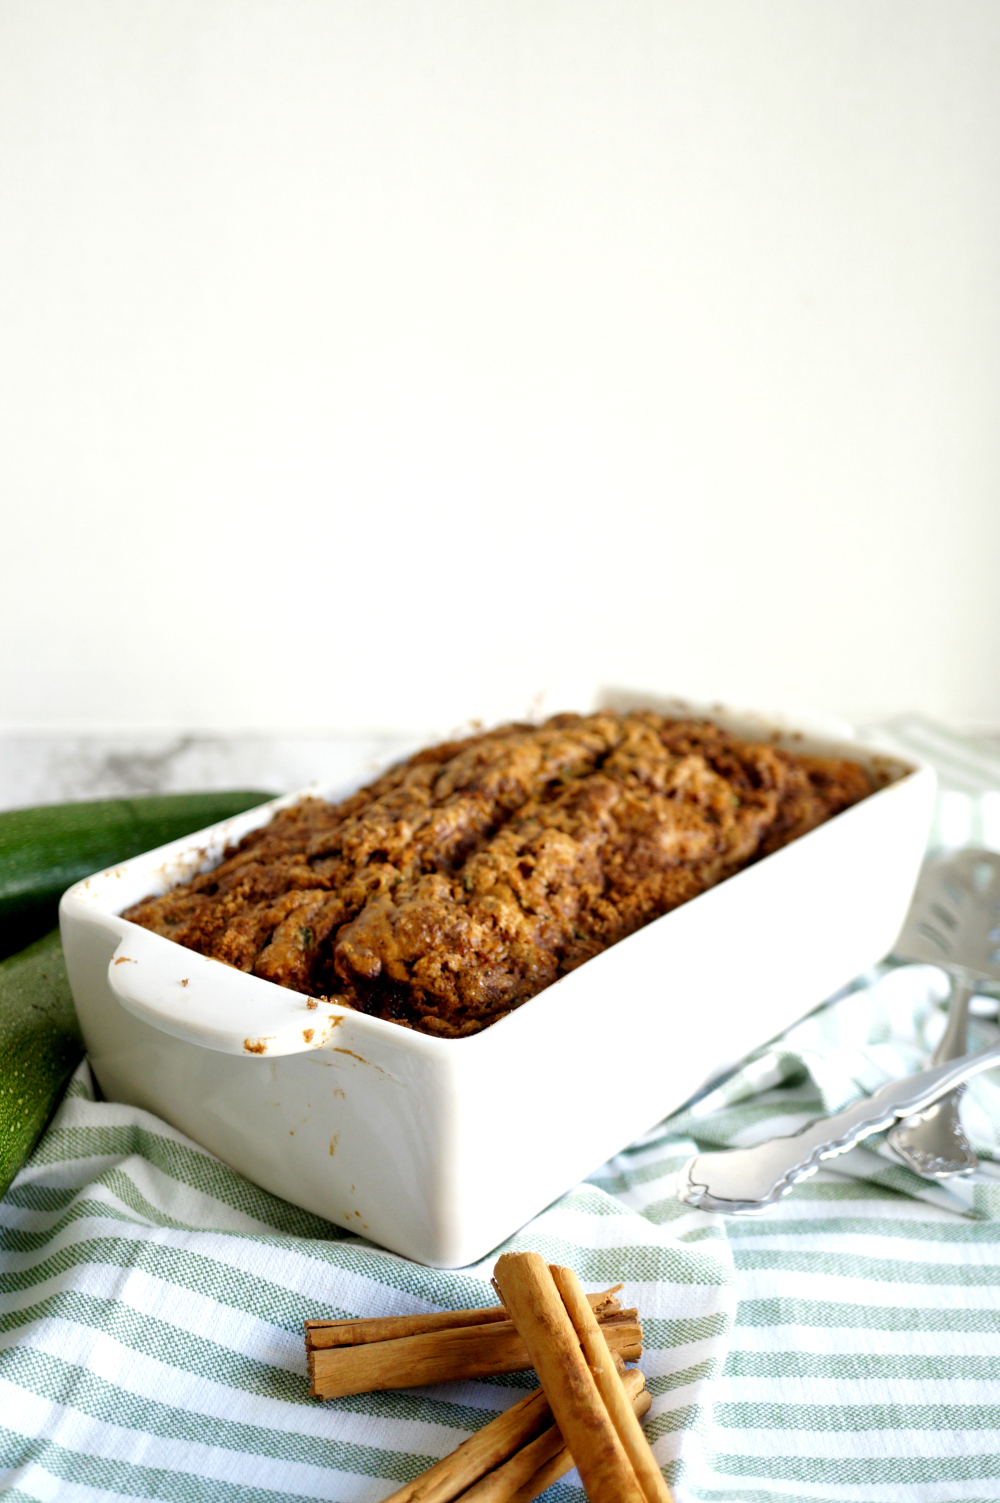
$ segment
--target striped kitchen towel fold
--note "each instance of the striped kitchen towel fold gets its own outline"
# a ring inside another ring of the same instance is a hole
[[[459,1272],[426,1269],[328,1225],[251,1185],[165,1123],[135,1108],[94,1101],[84,1064],[48,1133],[2,1204],[0,1459],[9,1496],[21,1498],[214,1500],[381,1499],[534,1384],[532,1374],[316,1404],[307,1394],[302,1328],[303,1319],[475,1307],[494,1302],[489,1280],[495,1258]],[[724,1236],[686,1242],[668,1216],[634,1210],[614,1191],[586,1182],[543,1214],[512,1243],[574,1266],[589,1287],[625,1280],[628,1300],[642,1308],[648,1355],[644,1365],[656,1397],[651,1425],[666,1460],[698,1409],[700,1391],[719,1371],[735,1308],[732,1264]],[[678,1146],[655,1135],[614,1166],[616,1182],[641,1184],[669,1201]],[[581,1498],[579,1489],[564,1482],[552,1498]]]

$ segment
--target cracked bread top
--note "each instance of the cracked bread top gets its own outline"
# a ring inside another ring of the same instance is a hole
[[[422,751],[339,804],[305,798],[244,838],[213,871],[128,909],[123,917],[246,972],[429,1033],[456,1038],[478,1031],[625,936],[867,796],[875,785],[859,762],[793,754],[767,743],[744,742],[711,722],[668,718],[647,712],[555,716],[541,725],[515,724]]]

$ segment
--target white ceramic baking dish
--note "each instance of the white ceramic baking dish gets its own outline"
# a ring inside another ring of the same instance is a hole
[[[285,797],[85,880],[63,895],[61,921],[67,967],[91,1063],[105,1096],[154,1111],[273,1193],[422,1263],[450,1268],[475,1262],[593,1169],[687,1099],[709,1075],[785,1028],[889,950],[908,906],[928,832],[935,784],[933,771],[764,719],[618,691],[595,696],[607,707],[645,706],[707,715],[741,733],[824,754],[855,756],[894,778],[866,800],[599,955],[482,1033],[462,1040],[439,1039],[308,998],[201,956],[120,918],[124,908],[218,863],[224,850],[302,794]],[[350,787],[308,790],[337,800],[372,777],[370,769]]]

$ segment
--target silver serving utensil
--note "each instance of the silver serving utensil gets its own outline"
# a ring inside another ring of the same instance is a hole
[[[931,861],[924,867],[903,929],[893,948],[893,954],[904,961],[930,963],[948,971],[952,984],[947,1025],[930,1061],[935,1067],[966,1053],[969,1002],[978,980],[1000,981],[1000,930],[1000,855],[987,850],[969,849]],[[907,1166],[925,1177],[944,1179],[973,1172],[978,1162],[961,1126],[958,1109],[961,1087],[919,1114],[897,1123],[889,1134],[888,1143]]]
[[[678,1191],[679,1199],[700,1209],[731,1214],[754,1214],[774,1205],[799,1181],[815,1173],[823,1160],[845,1153],[867,1137],[892,1125],[896,1120],[920,1113],[976,1074],[1000,1064],[1000,1043],[986,1050],[885,1084],[876,1092],[832,1116],[814,1120],[792,1136],[774,1138],[750,1148],[715,1151],[694,1155],[681,1170]]]

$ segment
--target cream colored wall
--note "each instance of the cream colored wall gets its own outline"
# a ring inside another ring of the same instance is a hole
[[[361,727],[444,724],[567,677],[595,677],[874,718],[912,707],[962,723],[1000,724],[1000,6],[989,0],[77,0],[1,0],[0,37],[3,526],[0,553],[0,724],[7,727]]]

